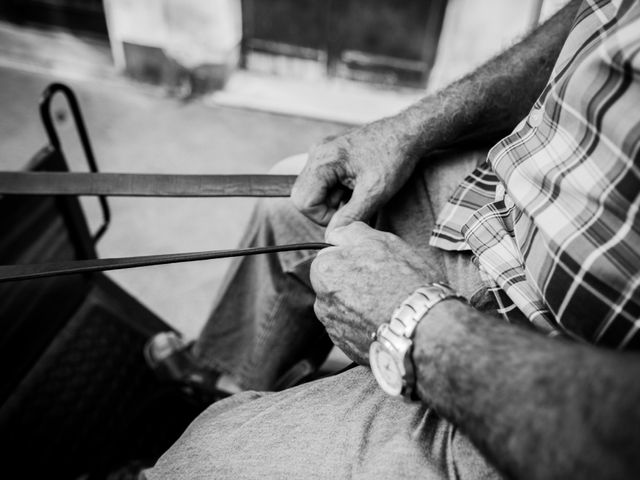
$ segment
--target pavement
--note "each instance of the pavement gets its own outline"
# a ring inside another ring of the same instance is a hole
[[[337,78],[307,79],[285,78],[263,73],[238,70],[232,75],[224,89],[207,96],[204,101],[210,104],[252,109],[302,117],[356,125],[365,123],[397,113],[422,98],[426,92],[421,90],[405,88],[392,88]]]

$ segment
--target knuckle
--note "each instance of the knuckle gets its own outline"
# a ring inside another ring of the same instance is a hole
[[[384,178],[382,176],[372,173],[367,173],[362,176],[362,183],[366,188],[370,196],[372,194],[377,194],[384,191],[387,185]]]
[[[369,236],[369,230],[371,230],[365,223],[359,220],[355,220],[345,227],[345,233],[352,237],[356,237],[360,238]]]
[[[347,225],[343,227],[343,231],[347,234],[353,234],[359,231],[361,222],[357,221],[353,222],[352,222]]]
[[[314,312],[317,318],[320,319],[324,318],[324,311],[322,302],[317,298],[316,299],[313,306]]]
[[[344,164],[348,157],[348,145],[346,145],[344,139],[340,137],[327,142],[319,143],[312,146],[309,151],[309,159],[307,165],[316,169],[335,169]]]
[[[334,151],[333,142],[327,143],[319,143],[312,146],[309,151],[309,160],[308,165],[324,160],[328,157],[331,157]]]
[[[362,221],[356,221],[351,224],[351,227],[354,231],[359,232],[365,231],[370,229],[371,228],[367,226],[367,224]]]
[[[348,239],[350,235],[349,230],[350,224],[344,224],[340,223],[338,224],[334,222],[333,228],[327,232],[326,238],[328,242],[337,245],[341,245],[344,241]],[[342,217],[334,217],[334,219],[342,220]]]
[[[313,260],[313,261],[310,266],[310,280],[314,289],[317,289],[318,283],[319,264],[322,261],[319,255]]]
[[[310,265],[310,281],[316,293],[323,291],[326,280],[326,274],[329,269],[330,257],[332,254],[322,250],[316,257]]]

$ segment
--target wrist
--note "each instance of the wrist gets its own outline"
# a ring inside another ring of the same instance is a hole
[[[393,313],[389,321],[380,325],[373,337],[369,352],[370,363],[373,373],[381,388],[392,396],[402,396],[408,399],[416,400],[416,370],[412,352],[414,347],[414,335],[423,318],[427,316],[435,306],[450,299],[454,298],[467,301],[444,283],[437,282],[420,287],[407,297]]]
[[[416,389],[420,398],[424,401],[429,402],[429,392],[434,383],[442,381],[442,365],[445,361],[445,357],[456,355],[456,351],[468,335],[467,326],[467,321],[476,310],[466,302],[455,298],[449,298],[436,304],[418,325],[414,334],[414,347],[412,351],[412,359],[415,366],[416,382]]]

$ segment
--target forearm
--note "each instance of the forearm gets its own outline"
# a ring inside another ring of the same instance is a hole
[[[418,374],[418,390],[422,399],[464,431],[495,465],[513,478],[631,478],[640,473],[640,438],[637,427],[640,421],[639,361],[636,354],[605,351],[594,347],[552,339],[485,315],[458,301],[445,301],[435,306],[416,331],[414,356]]]
[[[568,34],[579,5],[580,0],[573,0],[552,18],[520,42],[485,64],[472,73],[442,90],[425,98],[391,119],[395,127],[414,142],[414,152],[423,154],[435,149],[445,148],[463,141],[480,140],[487,143],[493,143],[513,129],[526,114],[546,84],[561,48]]]

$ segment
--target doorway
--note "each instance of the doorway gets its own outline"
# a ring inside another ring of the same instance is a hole
[[[426,83],[434,61],[447,0],[271,0],[267,2],[260,0],[243,0],[243,58],[246,62],[251,55],[257,54],[296,58],[317,63],[326,75],[388,84],[424,87]]]

